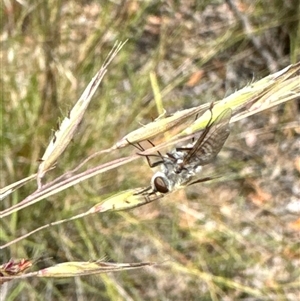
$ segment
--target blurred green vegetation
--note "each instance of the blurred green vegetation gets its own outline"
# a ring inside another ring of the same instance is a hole
[[[66,115],[103,62],[116,40],[128,42],[114,60],[90,105],[78,132],[53,171],[45,176],[48,181],[75,167],[90,154],[109,147],[126,134],[158,116],[150,80],[150,71],[156,74],[163,98],[163,104],[168,114],[187,108],[222,98],[249,83],[299,60],[300,54],[300,10],[298,1],[139,1],[135,0],[111,1],[36,1],[20,2],[7,0],[1,4],[1,175],[0,182],[2,188],[37,171],[38,162],[60,120]],[[286,210],[286,206],[297,197],[297,169],[299,134],[294,126],[300,106],[294,101],[281,106],[234,124],[230,138],[215,163],[207,167],[207,173],[224,175],[218,182],[195,185],[152,204],[126,212],[96,215],[42,231],[2,251],[0,258],[3,263],[12,258],[35,258],[43,256],[49,259],[37,263],[37,268],[64,261],[104,259],[115,262],[155,261],[161,264],[150,268],[69,279],[13,281],[5,284],[5,300],[296,300],[299,289],[299,246],[295,216]],[[153,172],[143,158],[124,167],[93,178],[1,220],[1,241],[7,242],[46,223],[73,216],[89,208],[103,196],[125,189],[148,185]],[[1,202],[1,210],[19,202],[36,189],[36,183],[29,183]],[[90,166],[136,152],[132,147],[94,159]],[[251,35],[247,25],[251,25]]]

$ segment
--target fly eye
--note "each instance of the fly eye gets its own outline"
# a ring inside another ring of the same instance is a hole
[[[156,177],[154,180],[154,185],[157,191],[161,193],[165,193],[169,192],[169,190],[166,183],[162,177]]]

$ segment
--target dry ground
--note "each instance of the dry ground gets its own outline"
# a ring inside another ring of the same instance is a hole
[[[162,93],[164,106],[168,114],[187,108],[222,98],[250,83],[300,60],[300,10],[298,1],[98,1],[34,1],[23,2],[6,1],[2,4],[1,33],[2,147],[1,188],[35,172],[52,130],[66,114],[103,61],[115,41],[129,39],[110,68],[97,95],[92,101],[79,132],[48,180],[74,167],[88,155],[112,145],[127,133],[158,116],[149,77],[152,71],[156,76]],[[133,271],[82,277],[77,279],[35,279],[7,282],[0,291],[5,300],[253,300],[295,300],[299,297],[300,257],[299,247],[300,157],[299,102],[290,102],[233,124],[229,138],[215,163],[206,167],[204,173],[223,175],[217,181],[195,185],[175,193],[165,199],[131,211],[94,216],[43,231],[2,251],[0,258],[4,263],[11,258],[47,257],[33,268],[39,268],[61,262],[78,260],[87,261],[105,257],[106,261],[121,262],[159,261],[157,266]],[[97,197],[130,188],[148,185],[153,172],[143,159],[78,185],[2,220],[3,241],[12,239],[46,223],[75,215],[96,203]],[[34,183],[22,188],[1,203],[1,210],[20,201],[36,188]],[[95,165],[135,151],[131,146],[117,153],[102,157],[91,163]]]

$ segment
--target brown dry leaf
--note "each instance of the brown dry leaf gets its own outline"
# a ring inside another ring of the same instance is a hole
[[[160,32],[160,28],[162,21],[161,17],[153,15],[151,15],[150,17],[149,15],[147,22],[148,20],[146,27],[145,25],[145,30],[149,32],[154,35],[158,35]]]
[[[248,196],[252,203],[253,202],[255,205],[260,206],[261,206],[266,202],[270,201],[272,196],[268,193],[263,190],[259,185],[259,184],[254,181],[248,181],[248,183],[254,191],[255,192],[250,193]]]
[[[298,172],[300,172],[300,156],[299,156],[295,158],[294,163],[295,167]]]
[[[250,5],[240,2],[237,2],[236,5],[237,8],[240,12],[249,14],[251,11],[253,14],[254,8],[254,6],[251,7]]]
[[[131,16],[137,13],[140,8],[140,5],[138,1],[130,1],[127,5],[127,13]]]
[[[161,25],[162,19],[161,21],[161,17],[154,15],[150,15],[148,18],[148,22],[152,25]]]
[[[300,218],[298,218],[298,219],[292,222],[288,223],[288,228],[291,230],[296,231],[300,231]]]
[[[289,259],[296,259],[300,258],[300,252],[299,248],[296,248],[296,249],[291,246],[287,246],[283,251],[284,256],[285,256]]]
[[[294,129],[294,131],[298,134],[300,134],[300,126],[296,126]]]
[[[195,85],[199,83],[199,82],[203,77],[204,73],[205,73],[203,69],[202,69],[200,70],[199,70],[193,73],[189,78],[186,84],[186,86],[191,88],[195,86]]]
[[[261,190],[260,191],[256,191],[256,193],[253,193],[249,194],[249,197],[252,202],[256,205],[260,206],[264,203],[270,200],[271,199],[271,195]]]
[[[268,278],[270,279],[266,279],[265,283],[267,287],[272,288],[278,288],[278,283],[272,278]]]
[[[290,246],[286,246],[283,252],[284,256],[285,256],[291,260],[300,258],[300,250],[298,249],[294,249],[294,248]]]

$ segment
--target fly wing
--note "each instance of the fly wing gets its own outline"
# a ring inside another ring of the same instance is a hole
[[[231,109],[226,109],[211,123],[209,122],[204,131],[190,151],[187,154],[184,158],[184,164],[188,164],[194,162],[198,165],[204,165],[210,163],[217,155],[220,151],[229,135],[230,132],[229,127],[229,123],[232,113]]]

